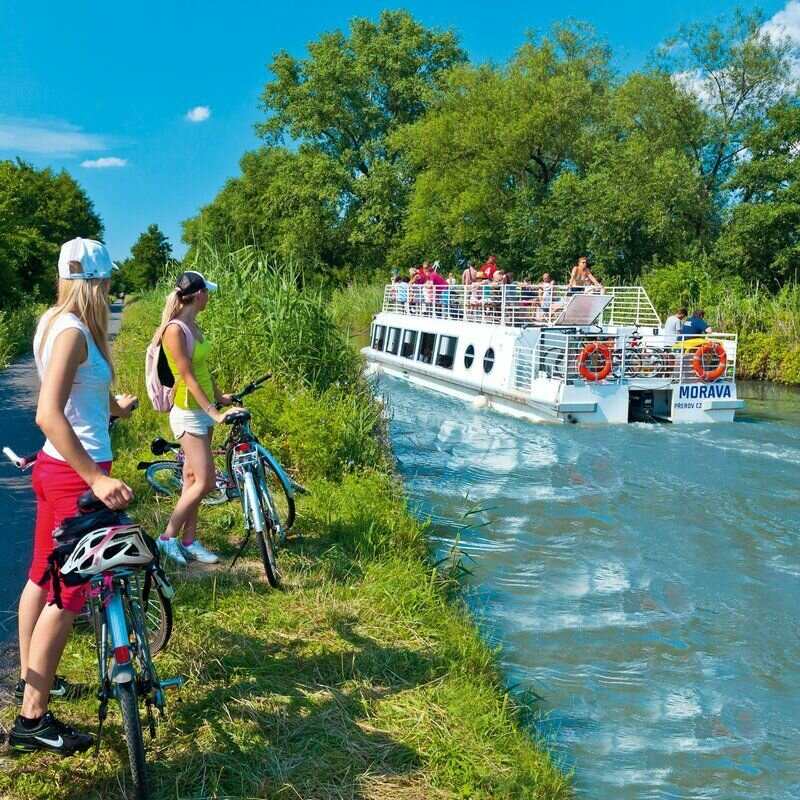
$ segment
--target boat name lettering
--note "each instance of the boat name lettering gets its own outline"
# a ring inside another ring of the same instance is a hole
[[[731,388],[730,384],[724,384],[716,385],[713,384],[709,385],[681,385],[679,388],[679,399],[727,398],[731,398]]]

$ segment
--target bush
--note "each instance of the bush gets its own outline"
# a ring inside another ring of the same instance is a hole
[[[0,368],[6,368],[16,356],[31,350],[33,337],[38,319],[46,307],[43,303],[34,302],[22,305],[13,310],[0,310]]]

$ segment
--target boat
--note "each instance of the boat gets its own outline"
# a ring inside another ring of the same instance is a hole
[[[386,374],[506,414],[535,421],[570,423],[612,423],[645,422],[697,423],[730,422],[744,403],[737,398],[735,377],[737,338],[736,333],[715,333],[698,336],[669,335],[643,286],[593,287],[593,292],[565,287],[486,283],[463,286],[445,286],[394,284],[385,287],[382,310],[374,316],[369,343],[363,350],[369,372]]]

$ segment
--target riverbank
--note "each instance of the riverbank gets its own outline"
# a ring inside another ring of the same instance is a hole
[[[257,264],[243,263],[217,271],[221,286],[203,322],[216,351],[221,385],[232,388],[271,369],[277,378],[252,397],[253,427],[312,491],[299,500],[298,528],[304,536],[284,553],[286,590],[270,591],[257,561],[246,562],[238,569],[193,569],[174,572],[176,626],[170,647],[158,660],[161,673],[188,678],[183,690],[170,693],[167,715],[151,748],[153,783],[158,797],[417,798],[561,798],[571,796],[568,781],[527,730],[527,712],[506,694],[496,657],[457,598],[451,578],[430,566],[423,528],[407,513],[403,488],[393,477],[380,412],[359,375],[359,364],[325,310],[321,296],[296,292],[292,278],[267,275]],[[121,797],[128,773],[119,715],[114,707],[106,725],[101,753],[62,761],[46,756],[19,758],[0,774],[0,796],[23,798]],[[167,417],[153,413],[145,401],[133,419],[117,428],[115,473],[132,483],[138,496],[132,512],[153,534],[163,529],[172,505],[150,495],[136,467],[153,436],[167,433]],[[160,295],[149,295],[127,308],[115,349],[121,389],[142,391],[143,348],[159,317]],[[240,509],[231,504],[203,511],[203,541],[230,561],[241,537]],[[70,642],[61,668],[73,680],[86,680],[94,668],[90,635],[78,631]],[[95,725],[96,703],[88,699],[70,707],[67,719],[89,727]],[[1,717],[7,725],[15,713],[8,707]],[[256,559],[254,543],[245,554]]]

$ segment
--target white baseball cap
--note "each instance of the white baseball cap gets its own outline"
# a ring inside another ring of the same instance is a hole
[[[58,264],[59,277],[66,279],[110,278],[113,270],[118,270],[119,266],[112,261],[105,245],[97,241],[78,237],[65,243],[61,247]],[[70,262],[79,262],[84,269],[80,272],[73,272],[70,268]]]

